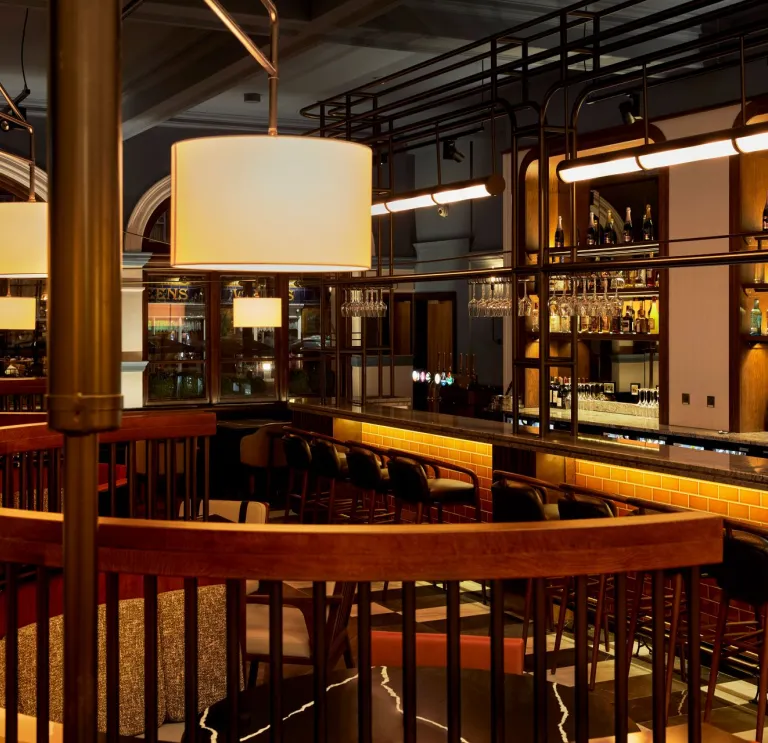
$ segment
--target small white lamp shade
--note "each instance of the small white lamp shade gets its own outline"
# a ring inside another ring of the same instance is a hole
[[[290,272],[340,272],[366,270],[371,266],[371,211],[372,155],[369,147],[355,143],[319,137],[250,135],[190,139],[172,146],[171,243],[171,266],[187,269]]]
[[[34,330],[36,325],[36,299],[32,297],[1,296],[0,299],[0,330]]]
[[[233,326],[240,328],[275,328],[282,327],[282,303],[280,298],[234,298],[233,303]]]
[[[43,202],[0,202],[0,234],[3,238],[0,250],[0,277],[29,278],[45,278],[48,273],[48,204]]]

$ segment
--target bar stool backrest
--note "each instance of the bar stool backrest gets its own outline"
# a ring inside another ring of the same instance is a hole
[[[599,518],[612,518],[615,514],[607,502],[600,499],[583,496],[572,498],[563,498],[558,503],[558,508],[561,520],[573,520]]]
[[[723,552],[723,562],[712,570],[720,587],[733,599],[758,607],[768,603],[768,541],[754,534],[738,531],[725,536]]]
[[[421,463],[406,457],[397,457],[390,460],[387,465],[390,476],[390,481],[394,497],[412,503],[424,502],[428,500],[429,488],[425,471]]]
[[[494,523],[531,522],[545,521],[546,517],[543,505],[542,495],[538,489],[530,485],[506,479],[495,481],[491,487],[492,499],[492,515]]]
[[[380,487],[382,479],[382,471],[377,456],[370,450],[359,447],[351,447],[347,453],[347,461],[350,479],[353,485],[364,490],[375,490]]]
[[[313,439],[310,447],[312,458],[312,469],[315,474],[325,478],[335,479],[340,477],[342,468],[340,456],[332,442],[322,439]]]
[[[287,467],[296,470],[309,470],[312,464],[312,454],[308,442],[302,437],[292,434],[288,434],[282,438]]]

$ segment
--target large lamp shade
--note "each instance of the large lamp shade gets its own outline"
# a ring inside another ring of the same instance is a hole
[[[45,278],[48,273],[48,204],[43,202],[0,202],[0,235],[2,235],[2,247],[0,247],[0,277],[29,278]]]
[[[282,302],[280,298],[234,298],[233,303],[233,326],[240,328],[275,328],[282,327]]]
[[[0,330],[34,330],[36,326],[36,299],[32,297],[0,296]]]
[[[372,157],[370,147],[350,142],[316,137],[250,135],[191,139],[172,145],[171,243],[171,265],[181,268],[207,270],[332,272],[368,270],[371,264],[371,211]]]

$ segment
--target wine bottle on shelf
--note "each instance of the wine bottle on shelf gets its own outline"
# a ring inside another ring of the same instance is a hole
[[[586,235],[586,244],[589,246],[593,246],[597,243],[598,235],[596,229],[596,219],[594,214],[590,208],[588,227]]]
[[[645,215],[642,226],[643,240],[649,242],[654,240],[654,230],[651,212],[651,207],[649,203],[646,207]]]
[[[534,302],[531,315],[532,327],[532,332],[539,332],[539,307],[538,302]]]
[[[767,195],[765,204],[762,215],[762,231],[768,232],[768,195]]]
[[[635,321],[635,332],[639,334],[648,334],[648,323],[645,312],[644,304],[641,300],[640,304]]]
[[[554,241],[554,248],[563,248],[565,244],[564,236],[564,232],[562,220],[562,216],[558,216],[558,224],[557,228],[555,232]]]
[[[658,298],[654,297],[651,303],[651,307],[648,314],[649,324],[649,332],[652,334],[659,334],[659,315]]]
[[[646,279],[645,284],[646,288],[655,288],[658,284],[658,272],[654,269],[650,268],[646,270]]]
[[[753,307],[750,314],[750,335],[761,335],[762,329],[762,314],[760,308],[759,299],[755,299]]]
[[[609,245],[613,245],[617,244],[618,240],[615,224],[613,218],[612,211],[608,209],[608,224],[604,234],[604,244]]]
[[[630,207],[626,207],[626,213],[623,232],[623,243],[633,243],[633,227]]]

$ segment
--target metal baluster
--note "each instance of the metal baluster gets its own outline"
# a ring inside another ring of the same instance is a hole
[[[283,587],[282,582],[271,582],[269,588],[269,625],[270,673],[270,743],[282,743],[283,737],[282,696],[282,669],[283,635],[282,608]]]
[[[177,511],[177,471],[178,467],[177,454],[177,439],[169,439],[171,446],[170,445],[171,454],[170,459],[171,485],[171,496],[173,513],[171,518],[176,519],[180,518],[180,517]]]
[[[493,580],[491,584],[491,724],[491,743],[505,743],[505,688],[504,645],[503,580]]]
[[[195,518],[191,511],[191,501],[190,497],[191,493],[190,482],[190,456],[189,452],[190,446],[190,439],[188,438],[183,441],[184,451],[184,474],[185,482],[184,505],[184,519],[189,520]]]
[[[113,442],[110,446],[109,477],[110,513],[113,518],[117,515],[116,506],[116,502],[117,476],[116,472],[117,460],[117,445]]]
[[[49,575],[46,567],[38,567],[36,573],[36,603],[37,647],[36,710],[37,722],[36,737],[37,743],[47,743],[49,735],[50,700],[49,696],[50,680],[49,655],[50,640],[49,635]]]
[[[119,739],[120,719],[119,650],[119,573],[107,573],[106,578],[106,660],[107,686],[106,690],[107,698],[107,738],[110,743],[114,743]]]
[[[5,736],[6,743],[17,743],[18,733],[18,588],[18,565],[6,562],[5,571],[6,584],[5,588],[7,596],[6,605],[5,674],[6,695],[5,706],[6,717]]]
[[[359,583],[358,588],[358,666],[359,670],[358,685],[358,737],[359,743],[372,743],[372,683],[371,660],[371,583]]]
[[[210,438],[205,436],[204,443],[204,486],[203,509],[203,517],[204,521],[208,521],[209,515],[210,485]]]
[[[196,743],[197,735],[198,691],[198,583],[196,578],[186,578],[184,582],[185,656],[185,732],[188,743]]]
[[[615,635],[614,639],[615,655],[615,688],[614,692],[615,700],[615,743],[626,743],[628,736],[628,681],[629,663],[627,643],[627,576],[624,572],[614,576],[615,610]]]
[[[416,710],[417,700],[416,677],[415,596],[415,582],[402,582],[403,610],[403,710],[404,743],[416,743]]]
[[[145,441],[146,463],[146,471],[145,473],[147,486],[146,491],[145,518],[150,520],[151,516],[150,508],[154,498],[153,478],[152,474],[154,469],[154,449],[152,441]]]
[[[151,743],[158,743],[158,712],[157,705],[158,683],[158,653],[157,630],[158,611],[157,588],[157,576],[144,576],[144,631],[145,653],[144,677],[145,727],[145,738]]]
[[[35,504],[35,510],[42,511],[46,510],[44,500],[44,484],[45,480],[44,476],[46,464],[47,452],[43,450],[37,451],[37,467],[36,472],[37,478]]]
[[[652,575],[652,641],[653,645],[652,664],[652,703],[653,743],[663,743],[666,739],[666,693],[665,652],[664,582],[665,578],[663,571],[654,571]]]
[[[134,518],[136,501],[136,476],[137,442],[131,441],[128,447],[128,468],[129,514],[129,518]]]
[[[239,652],[240,630],[240,601],[242,589],[242,583],[238,580],[226,580],[226,601],[227,609],[226,632],[227,678],[227,697],[230,723],[228,739],[229,743],[238,743],[239,739],[238,730],[238,708],[241,672]]]
[[[172,467],[172,457],[173,439],[165,439],[165,462],[166,496],[166,512],[165,516],[168,521],[175,518],[172,493],[172,481],[175,473]]]
[[[461,735],[461,677],[460,654],[460,615],[459,598],[460,590],[458,581],[449,581],[447,585],[447,631],[448,641],[447,656],[448,666],[447,681],[448,743],[460,743]]]
[[[533,590],[534,602],[534,636],[533,640],[534,650],[534,743],[547,743],[547,696],[548,692],[546,654],[546,627],[547,623],[546,608],[546,590],[545,581],[541,578],[534,580]]]
[[[688,743],[700,743],[702,734],[701,723],[701,669],[700,646],[701,635],[700,594],[700,569],[697,565],[685,572],[688,619],[688,722]]]
[[[191,466],[191,517],[194,521],[198,516],[198,463],[197,459],[198,451],[198,438],[193,436],[190,456]]]
[[[575,702],[576,710],[575,719],[576,743],[587,743],[589,736],[589,718],[588,695],[589,672],[588,633],[588,611],[587,576],[578,576],[575,580],[575,615],[574,619],[575,641]],[[568,595],[568,584],[566,582],[561,609],[564,613],[567,609]]]
[[[314,743],[325,743],[327,739],[327,706],[326,702],[327,672],[327,653],[325,632],[326,624],[326,584],[322,582],[313,582],[313,614],[314,692]]]

